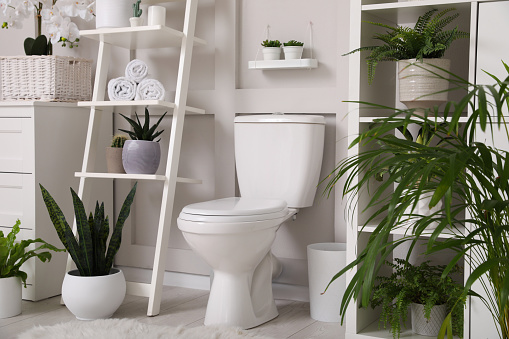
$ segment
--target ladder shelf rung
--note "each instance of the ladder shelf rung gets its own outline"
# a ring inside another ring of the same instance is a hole
[[[126,294],[131,295],[143,297],[149,297],[150,295],[150,290],[151,286],[149,283],[131,282],[126,282],[126,287],[127,289]]]
[[[142,180],[167,181],[168,179],[165,175],[137,174],[108,173],[88,172],[76,172],[75,175],[77,177],[89,178],[112,179]],[[197,184],[201,184],[202,180],[198,179],[194,179],[181,177],[177,177],[177,182],[182,183]]]
[[[142,107],[149,106],[154,107],[171,108],[175,108],[175,103],[162,100],[136,100],[134,101],[86,101],[78,102],[78,107],[136,107],[140,106]],[[186,107],[186,112],[193,114],[205,114],[205,110],[203,109],[187,106]],[[174,112],[169,112],[170,115]]]

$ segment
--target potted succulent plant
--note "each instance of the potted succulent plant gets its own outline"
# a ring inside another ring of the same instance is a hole
[[[295,40],[290,40],[290,41],[283,43],[283,49],[285,57],[286,60],[293,59],[301,59],[303,52],[303,43]]]
[[[59,252],[65,250],[59,249],[39,238],[34,240],[30,239],[26,239],[16,243],[16,236],[20,231],[20,220],[18,219],[12,229],[6,237],[1,230],[0,232],[0,319],[15,316],[21,313],[22,291],[22,284],[26,287],[27,273],[22,270],[21,266],[32,257],[36,257],[43,262],[50,261],[52,256],[48,250]],[[33,244],[39,244],[34,249],[28,250],[27,247]]]
[[[73,201],[77,231],[76,238],[60,208],[47,190],[40,184],[42,196],[53,224],[60,239],[76,265],[77,269],[66,273],[62,286],[62,298],[69,310],[80,320],[87,320],[109,318],[116,311],[123,301],[126,293],[126,283],[125,278],[121,270],[112,267],[114,257],[120,246],[123,226],[130,213],[130,209],[136,190],[137,184],[136,182],[122,205],[108,245],[107,241],[110,233],[109,220],[104,211],[104,202],[100,205],[96,202],[95,213],[90,212],[88,218],[82,201],[71,187],[71,192]]]
[[[111,146],[106,148],[106,157],[107,169],[109,173],[125,173],[125,171],[122,162],[122,153],[125,142],[127,139],[126,135],[117,134],[113,136]]]
[[[136,2],[132,4],[133,10],[133,18],[132,16],[129,20],[132,28],[133,27],[142,26],[143,24],[143,18],[141,18],[142,12],[143,12],[141,8],[140,10],[140,6],[141,0],[137,0]]]
[[[504,135],[508,135],[509,127],[503,114],[509,106],[509,65],[504,64],[507,74],[504,79],[492,76],[495,85],[476,85],[455,76],[456,85],[460,80],[466,94],[457,102],[448,102],[441,113],[436,106],[423,116],[416,115],[414,109],[394,109],[394,114],[378,120],[378,127],[361,132],[349,147],[364,146],[362,151],[341,161],[328,179],[328,192],[343,178],[346,183],[342,191],[356,205],[358,193],[364,192],[381,169],[393,166],[394,172],[372,194],[364,207],[366,221],[372,221],[379,217],[376,228],[371,233],[364,248],[359,250],[355,259],[333,277],[332,282],[353,268],[357,268],[355,275],[348,283],[340,311],[344,318],[349,302],[358,298],[360,307],[367,307],[375,282],[374,278],[380,274],[380,262],[389,259],[395,248],[409,243],[411,251],[423,239],[422,235],[427,234],[426,254],[452,251],[454,255],[441,275],[445,277],[456,264],[464,259],[472,265],[456,308],[460,304],[461,298],[469,294],[476,295],[471,289],[474,283],[479,282],[479,288],[495,302],[484,302],[492,315],[501,338],[509,338],[509,281],[507,277],[509,245],[509,198],[508,173],[509,152],[475,138],[483,130],[489,135],[499,127]],[[434,128],[435,137],[446,143],[446,147],[427,146],[396,138],[387,138],[388,133],[399,126],[404,127],[410,124],[428,124]],[[414,219],[412,228],[402,238],[392,239],[392,233],[397,232],[407,220],[406,207],[419,201],[423,195],[432,193],[429,205],[430,209],[443,199],[443,205],[439,213]],[[452,314],[448,313],[437,337],[443,338],[452,332]],[[473,111],[468,120],[461,122],[466,106]],[[386,106],[363,102],[368,108],[387,109]],[[430,223],[437,223],[437,227],[431,232],[425,232]],[[381,140],[386,146],[382,148],[369,146]],[[394,190],[393,184],[396,178],[403,178]],[[449,121],[445,126],[436,122],[442,119]],[[438,236],[443,232],[449,233],[445,239]],[[403,193],[408,186],[413,188]]]
[[[411,310],[412,333],[436,337],[443,321],[446,317],[447,313],[454,309],[452,317],[453,334],[462,337],[463,329],[463,307],[454,307],[458,298],[462,295],[463,286],[458,284],[452,279],[451,274],[459,272],[459,267],[455,266],[445,278],[440,277],[446,266],[433,266],[427,260],[417,267],[402,259],[396,258],[394,263],[386,261],[386,265],[394,270],[390,276],[378,276],[370,300],[371,308],[381,306],[380,324],[385,328],[389,326],[395,339],[400,337],[402,324],[406,324],[409,306]],[[462,306],[467,299],[462,297]]]
[[[374,40],[382,41],[382,45],[365,46],[354,50],[344,55],[366,50],[371,53],[366,57],[368,68],[368,80],[369,84],[373,83],[376,66],[382,61],[398,61],[398,76],[400,83],[400,101],[410,108],[429,108],[447,101],[447,93],[450,64],[450,60],[442,58],[446,51],[456,39],[467,38],[470,34],[458,30],[458,27],[448,30],[443,29],[458,17],[459,13],[448,15],[455,8],[448,8],[437,13],[437,9],[430,10],[423,15],[419,17],[414,27],[394,26],[372,22],[367,23],[385,28],[389,31],[383,34],[378,33],[373,36]]]
[[[159,166],[161,152],[159,143],[160,139],[153,141],[165,130],[155,131],[167,112],[164,113],[154,125],[150,126],[150,115],[148,109],[145,107],[145,118],[143,126],[135,112],[136,121],[122,114],[119,114],[126,119],[132,127],[132,131],[122,129],[118,129],[128,134],[132,140],[127,140],[124,145],[122,159],[125,172],[129,174],[155,174]]]
[[[281,42],[277,40],[267,40],[269,39],[265,40],[260,44],[264,47],[262,50],[264,60],[278,60],[280,59],[281,51]]]

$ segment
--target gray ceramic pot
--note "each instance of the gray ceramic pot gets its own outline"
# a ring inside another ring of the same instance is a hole
[[[122,158],[124,169],[127,174],[155,174],[159,166],[160,160],[160,146],[159,142],[139,140],[127,140],[124,145],[123,149]]]

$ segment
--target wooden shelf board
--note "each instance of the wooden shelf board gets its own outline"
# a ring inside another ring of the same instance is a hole
[[[379,321],[377,320],[372,323],[358,333],[359,338],[372,338],[389,339],[393,339],[393,334],[387,329],[383,329],[383,325],[379,330]],[[432,337],[427,336],[419,335],[412,332],[411,326],[407,325],[407,327],[401,329],[402,331],[400,335],[401,338],[410,339],[428,339]],[[456,336],[454,339],[458,339]]]
[[[161,100],[136,100],[134,101],[88,101],[78,102],[78,106],[83,107],[98,107],[133,106],[143,106],[143,107],[147,106],[167,108],[176,108],[174,103]],[[193,107],[187,106],[186,111],[191,113],[198,114],[205,114],[205,110]]]
[[[263,60],[249,61],[248,68],[251,69],[267,70],[288,69],[309,69],[318,67],[318,59],[295,59],[293,60]]]
[[[91,30],[84,30],[80,31],[80,35],[97,41],[101,41],[116,46],[126,48],[131,50],[140,49],[174,47],[180,47],[182,42],[183,33],[174,29],[160,25],[152,26],[127,27],[113,28],[103,28]],[[194,45],[206,45],[204,39],[194,38]]]
[[[364,226],[360,225],[358,227],[358,231],[360,232],[367,233],[371,233],[375,230],[378,225],[368,225]],[[390,232],[391,234],[400,235],[411,234],[411,231],[402,227],[400,229],[394,230]],[[438,237],[441,238],[452,238],[454,235],[451,233],[443,233]],[[431,230],[430,233],[420,235],[422,236],[420,237],[427,237],[431,236]]]

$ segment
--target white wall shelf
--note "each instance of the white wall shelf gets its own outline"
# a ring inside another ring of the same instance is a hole
[[[104,28],[92,30],[86,30],[80,31],[80,35],[97,41],[102,41],[110,45],[125,48],[132,50],[137,49],[151,49],[171,47],[180,47],[184,33],[168,27],[160,25],[152,26],[127,27],[117,28]],[[194,45],[206,45],[205,40],[194,37]]]
[[[249,69],[268,70],[296,69],[310,69],[318,67],[318,59],[294,59],[292,60],[263,60],[249,61],[248,67]]]
[[[364,226],[360,225],[359,227],[358,225],[358,231],[360,232],[367,233],[373,233],[378,225],[368,225]],[[405,235],[411,233],[411,231],[403,228],[400,229],[391,231],[390,233],[396,235]],[[446,232],[439,235],[438,238],[443,239],[450,238],[454,235],[449,232],[451,231],[446,231]],[[432,232],[430,231],[429,233],[423,234],[422,233],[421,237],[430,237]]]
[[[137,100],[133,101],[90,101],[78,102],[78,106],[83,107],[139,107],[144,107],[149,106],[153,107],[170,108],[175,108],[175,104],[171,102],[160,100]],[[187,106],[186,107],[186,112],[197,114],[205,114],[205,110],[203,109]],[[172,114],[172,111],[167,113]]]
[[[163,181],[167,181],[167,177],[163,175],[136,174],[107,173],[89,172],[76,172],[75,175],[76,177],[91,178],[115,179],[134,180],[144,180]],[[183,183],[196,184],[201,184],[202,180],[198,179],[194,179],[179,177],[177,177],[177,182]]]

